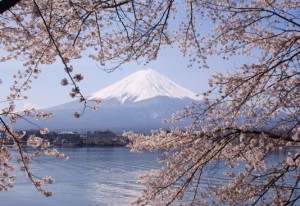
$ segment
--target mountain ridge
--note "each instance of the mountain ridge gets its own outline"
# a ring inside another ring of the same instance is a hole
[[[92,94],[88,99],[100,99],[105,100],[113,98],[118,99],[122,104],[126,101],[138,102],[139,101],[150,99],[156,96],[167,96],[171,98],[177,98],[182,99],[187,97],[196,100],[200,99],[197,94],[179,85],[173,81],[157,72],[151,69],[146,70],[140,70],[111,85],[100,90]]]
[[[200,99],[196,94],[172,81],[157,72],[150,70],[140,70],[111,85],[92,94],[88,99],[92,100],[96,98],[101,98],[100,109],[97,111],[86,109],[83,115],[79,118],[74,117],[75,112],[82,112],[83,105],[76,100],[42,110],[48,112],[53,112],[53,117],[46,121],[36,120],[31,120],[41,127],[47,127],[51,130],[61,131],[62,130],[73,130],[77,131],[90,130],[104,130],[109,129],[121,134],[125,130],[132,130],[138,132],[148,132],[153,129],[158,129],[162,128],[167,129],[171,126],[186,125],[183,121],[172,125],[167,124],[163,124],[163,119],[172,119],[172,114],[182,110],[193,102]],[[27,126],[22,125],[22,127],[28,129],[28,123]]]

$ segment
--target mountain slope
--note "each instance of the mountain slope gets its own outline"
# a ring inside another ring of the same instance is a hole
[[[118,99],[122,104],[126,101],[130,101],[137,102],[143,100],[150,99],[154,97],[160,96],[164,96],[172,98],[177,98],[181,99],[186,98],[196,99],[196,94],[177,84],[171,80],[153,70],[149,69],[147,70],[141,70],[133,74],[114,84],[99,91],[94,93],[89,99],[94,99],[99,98],[104,100],[114,98]]]
[[[91,100],[98,98],[102,99],[99,110],[95,112],[88,109],[80,118],[75,118],[73,114],[77,111],[81,112],[83,105],[76,101],[74,101],[46,109],[46,111],[50,111],[54,113],[54,117],[46,121],[39,121],[36,123],[43,127],[47,127],[51,130],[86,130],[109,129],[119,133],[125,130],[132,130],[140,132],[146,132],[152,129],[165,128],[169,128],[170,125],[162,125],[163,119],[170,119],[172,115],[186,106],[199,99],[196,94],[175,83],[157,72],[150,70],[141,70],[127,77],[112,85],[92,94],[88,99]]]

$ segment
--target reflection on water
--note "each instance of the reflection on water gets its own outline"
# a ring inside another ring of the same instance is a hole
[[[52,175],[56,181],[55,185],[48,186],[46,189],[54,192],[54,196],[47,198],[39,194],[27,179],[24,174],[17,171],[17,178],[14,188],[8,192],[0,192],[1,205],[12,206],[33,206],[37,205],[50,206],[54,206],[58,205],[63,206],[85,205],[86,206],[127,205],[138,196],[142,187],[136,183],[139,175],[151,169],[160,166],[155,162],[159,153],[131,154],[128,148],[63,148],[59,150],[70,157],[69,161],[64,161],[46,157],[39,158],[32,166],[34,173],[40,176]],[[218,182],[221,184],[225,181],[222,170],[212,174],[205,184],[209,185],[211,181]],[[275,153],[271,157],[270,161],[285,157],[288,151],[284,150]],[[298,147],[292,150],[298,150]]]

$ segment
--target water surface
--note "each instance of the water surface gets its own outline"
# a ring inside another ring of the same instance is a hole
[[[0,192],[1,201],[0,205],[11,206],[85,206],[119,206],[128,205],[139,196],[139,192],[143,188],[136,183],[139,175],[159,166],[156,160],[160,156],[159,152],[154,153],[132,154],[128,148],[114,147],[104,147],[102,148],[60,148],[59,150],[71,158],[67,161],[60,160],[50,157],[43,157],[39,158],[31,165],[34,173],[41,177],[49,175],[55,178],[56,183],[45,188],[54,193],[54,196],[46,198],[39,193],[29,181],[26,177],[27,176],[16,169],[17,179],[13,188],[7,192]],[[227,181],[223,174],[222,166],[215,170],[208,172],[207,177],[202,186],[206,187],[212,183],[219,185]],[[282,150],[275,153],[270,156],[269,161],[274,162],[286,157],[288,151],[296,152],[300,148],[294,148],[287,150]]]
[[[55,178],[56,183],[45,188],[53,192],[54,196],[47,198],[39,194],[23,173],[16,171],[17,175],[17,179],[14,187],[7,192],[0,192],[1,204],[3,203],[7,206],[33,206],[37,205],[48,206],[56,205],[63,206],[70,206],[83,205],[87,206],[124,205],[129,205],[139,194],[141,186],[136,183],[139,175],[146,172],[151,168],[158,166],[156,162],[157,153],[132,154],[128,148],[112,147],[102,148],[60,148],[59,150],[70,157],[69,161],[65,161],[53,158],[45,157],[38,158],[31,166],[35,174],[41,177],[49,175]]]

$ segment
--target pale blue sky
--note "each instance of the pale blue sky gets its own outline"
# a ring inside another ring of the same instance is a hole
[[[235,57],[230,63],[219,58],[209,59],[210,69],[199,69],[198,64],[193,68],[187,68],[188,60],[183,57],[178,48],[175,45],[174,48],[169,48],[161,50],[156,61],[154,61],[146,65],[141,64],[139,65],[133,62],[122,66],[122,70],[118,69],[111,73],[107,73],[97,67],[97,63],[83,56],[83,58],[73,63],[75,73],[81,73],[84,75],[84,79],[79,85],[83,94],[87,96],[135,72],[139,69],[146,69],[150,68],[155,70],[179,84],[196,93],[201,93],[208,90],[208,78],[217,71],[226,72],[230,70],[238,62],[244,61]],[[64,72],[63,65],[58,62],[53,65],[41,66],[42,71],[38,80],[34,80],[31,90],[27,92],[28,100],[20,102],[20,105],[37,105],[38,108],[45,108],[61,104],[66,102],[73,101],[69,94],[71,87],[62,87],[60,83],[61,79],[68,76]],[[3,83],[0,87],[0,101],[6,98],[13,80],[12,76],[20,67],[22,70],[22,62],[14,61],[9,62],[0,63],[0,79],[2,79]],[[204,20],[201,31],[204,32],[208,32],[213,25],[209,23],[209,21]],[[185,14],[179,10],[178,19],[181,20],[185,18]],[[173,26],[177,25],[173,21]],[[0,105],[2,109],[4,105]]]
[[[159,72],[179,84],[196,93],[202,93],[208,89],[208,79],[212,73],[219,71],[226,72],[231,68],[233,63],[227,63],[216,58],[211,60],[211,69],[199,69],[197,65],[193,68],[187,68],[188,60],[183,58],[177,47],[162,50],[159,54],[158,59],[146,65],[133,63],[129,63],[123,66],[121,70],[119,69],[111,73],[104,72],[97,67],[97,63],[85,57],[73,63],[75,73],[83,73],[84,79],[80,84],[82,93],[87,96],[135,72],[139,69],[145,69],[150,68]],[[27,92],[28,100],[20,102],[20,105],[35,105],[39,108],[46,108],[74,100],[69,95],[71,87],[63,87],[59,84],[62,78],[67,77],[63,70],[63,66],[58,62],[53,65],[42,66],[42,72],[39,78],[33,82],[32,89]],[[22,67],[22,62],[18,61],[13,61],[5,63],[1,63],[1,78],[4,83],[0,86],[1,98],[3,100],[9,92],[9,87],[12,83],[12,76],[16,71],[17,69]]]

